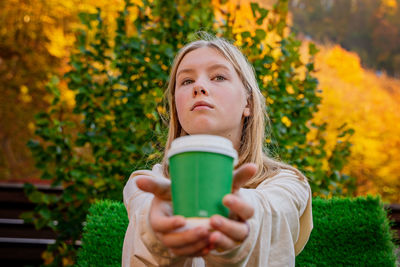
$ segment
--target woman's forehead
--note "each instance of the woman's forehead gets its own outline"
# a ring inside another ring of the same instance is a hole
[[[214,68],[219,67],[225,68],[233,71],[233,66],[225,57],[222,53],[215,48],[207,47],[202,47],[191,51],[186,54],[182,59],[178,67],[177,75],[181,69],[191,69],[195,70],[200,67],[207,67],[214,66]]]

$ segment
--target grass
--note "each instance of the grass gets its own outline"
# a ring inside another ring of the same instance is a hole
[[[392,235],[386,213],[379,198],[367,197],[360,197],[355,199],[341,198],[336,198],[328,200],[317,198],[313,198],[313,207],[314,227],[310,239],[302,253],[296,259],[296,266],[365,266],[394,267],[396,264],[395,247],[392,241]],[[83,245],[79,252],[77,266],[120,266],[123,241],[128,222],[125,206],[120,202],[106,200],[97,202],[90,208],[82,240]]]

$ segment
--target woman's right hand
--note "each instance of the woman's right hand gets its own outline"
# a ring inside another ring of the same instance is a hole
[[[182,216],[173,216],[171,202],[171,196],[170,185],[169,181],[157,180],[149,176],[141,175],[137,177],[136,184],[142,190],[153,194],[154,196],[149,213],[149,218],[150,224],[158,239],[174,254],[178,256],[191,256],[189,257],[205,256],[209,251],[209,236],[210,234],[207,228],[201,226],[190,229],[177,231],[180,228],[186,224],[185,218]]]

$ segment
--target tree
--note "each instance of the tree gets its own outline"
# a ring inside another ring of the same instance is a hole
[[[47,51],[46,45],[48,41],[43,29],[49,24],[40,19],[40,12],[48,7],[44,2],[38,3],[37,10],[23,2],[13,1],[1,1],[0,6],[0,22],[2,26],[0,33],[0,91],[0,104],[1,108],[0,117],[0,178],[5,179],[28,176],[35,172],[34,166],[29,159],[29,152],[25,144],[33,130],[33,114],[46,108],[48,103],[43,96],[45,92],[44,87],[47,80],[47,75],[53,73],[59,61]]]
[[[294,20],[293,27],[295,31],[301,33],[311,36],[315,41],[327,43],[337,43],[346,49],[354,51],[360,55],[363,66],[380,70],[386,71],[389,75],[397,77],[400,75],[400,71],[397,59],[400,53],[400,9],[397,4],[396,0],[355,0],[351,1],[343,0],[293,0],[290,5]]]
[[[0,23],[3,27],[0,32],[0,88],[1,92],[0,97],[0,180],[24,180],[38,177],[40,173],[34,167],[34,163],[29,150],[26,146],[26,142],[32,137],[35,128],[33,114],[45,110],[51,105],[52,95],[46,91],[46,85],[54,74],[59,76],[67,72],[69,67],[67,63],[70,51],[75,40],[74,29],[80,26],[77,14],[82,11],[89,12],[95,12],[94,3],[106,10],[104,18],[108,22],[114,20],[116,9],[120,10],[122,3],[99,0],[73,0],[65,1],[57,0],[47,1],[35,0],[27,1],[12,0],[0,2]],[[58,86],[60,93],[60,101],[64,103],[66,109],[71,109],[74,105],[74,93],[67,88],[65,81],[61,80]]]
[[[373,72],[362,68],[359,57],[356,53],[347,51],[337,45],[332,47],[321,47],[316,59],[316,64],[319,71],[316,75],[320,83],[320,88],[324,89],[321,95],[323,99],[319,111],[314,117],[314,121],[320,123],[325,120],[329,120],[325,138],[327,142],[327,153],[336,141],[336,129],[345,122],[356,131],[351,138],[352,145],[351,150],[351,155],[348,159],[348,163],[345,167],[346,172],[357,179],[356,195],[379,194],[383,201],[394,203],[400,202],[400,178],[399,172],[400,166],[400,148],[399,144],[400,126],[394,122],[400,120],[400,81],[383,75],[379,77]]]

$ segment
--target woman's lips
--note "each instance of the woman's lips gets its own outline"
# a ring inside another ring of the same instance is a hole
[[[198,105],[200,106],[196,106],[193,110],[204,110],[211,109],[211,107],[203,105]]]
[[[198,110],[203,110],[212,109],[213,107],[212,105],[204,101],[199,101],[197,102],[192,106],[191,111]]]

